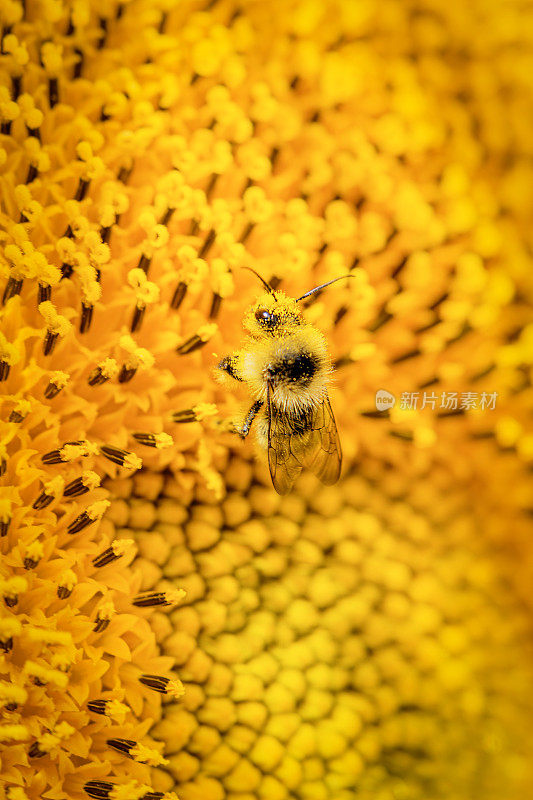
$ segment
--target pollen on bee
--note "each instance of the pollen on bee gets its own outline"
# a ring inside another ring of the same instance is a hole
[[[272,288],[256,273],[267,290],[246,312],[242,323],[250,335],[237,352],[223,358],[218,366],[221,375],[246,383],[252,397],[252,404],[233,428],[244,440],[254,426],[258,446],[266,451],[274,488],[282,495],[288,492],[304,466],[310,467],[324,484],[330,485],[338,480],[342,458],[339,439],[327,392],[332,367],[325,336],[304,318],[298,303],[339,279],[320,285],[296,300]]]

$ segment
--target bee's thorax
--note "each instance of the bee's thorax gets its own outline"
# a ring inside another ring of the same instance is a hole
[[[311,407],[321,402],[328,385],[331,367],[324,337],[310,326],[304,326],[292,335],[273,339],[265,337],[259,342],[255,342],[241,351],[239,359],[239,370],[241,378],[248,383],[257,400],[266,401],[268,386],[271,393],[271,401],[278,409],[290,412]]]
[[[264,379],[268,381],[275,387],[281,384],[302,388],[308,388],[320,367],[320,361],[319,357],[312,353],[303,351],[291,353],[290,351],[284,353],[278,358],[269,363],[264,370]]]

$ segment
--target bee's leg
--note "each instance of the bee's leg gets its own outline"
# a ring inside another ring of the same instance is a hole
[[[247,415],[241,428],[237,432],[242,439],[246,438],[250,430],[251,425],[256,415],[263,405],[263,401],[256,401],[251,407]]]
[[[234,355],[230,356],[227,356],[222,359],[218,365],[218,368],[226,372],[229,376],[238,381],[242,381],[242,379],[237,372],[237,357]]]

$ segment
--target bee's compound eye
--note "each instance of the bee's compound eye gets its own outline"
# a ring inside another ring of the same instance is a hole
[[[271,315],[269,311],[263,308],[258,308],[255,313],[255,317],[258,321],[262,322],[266,322],[270,321],[271,317]]]

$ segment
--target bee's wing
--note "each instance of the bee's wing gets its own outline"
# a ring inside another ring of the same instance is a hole
[[[305,458],[304,462],[320,480],[324,485],[332,485],[337,482],[340,474],[342,459],[341,445],[333,413],[329,399],[326,395],[322,404],[317,407],[313,416],[311,437],[305,446]]]
[[[268,463],[273,486],[280,495],[286,495],[291,489],[303,466],[302,453],[293,452],[296,439],[292,434],[292,430],[282,423],[278,417],[273,416],[271,402],[272,388],[267,382],[267,407],[268,429]]]
[[[271,402],[271,388],[268,384],[267,391],[268,436],[268,458],[271,477],[274,487],[279,494],[287,494],[304,466],[308,466],[325,485],[333,485],[339,478],[342,458],[340,442],[331,406],[327,395],[321,404],[314,409],[308,428],[304,431],[295,430],[272,413]]]

